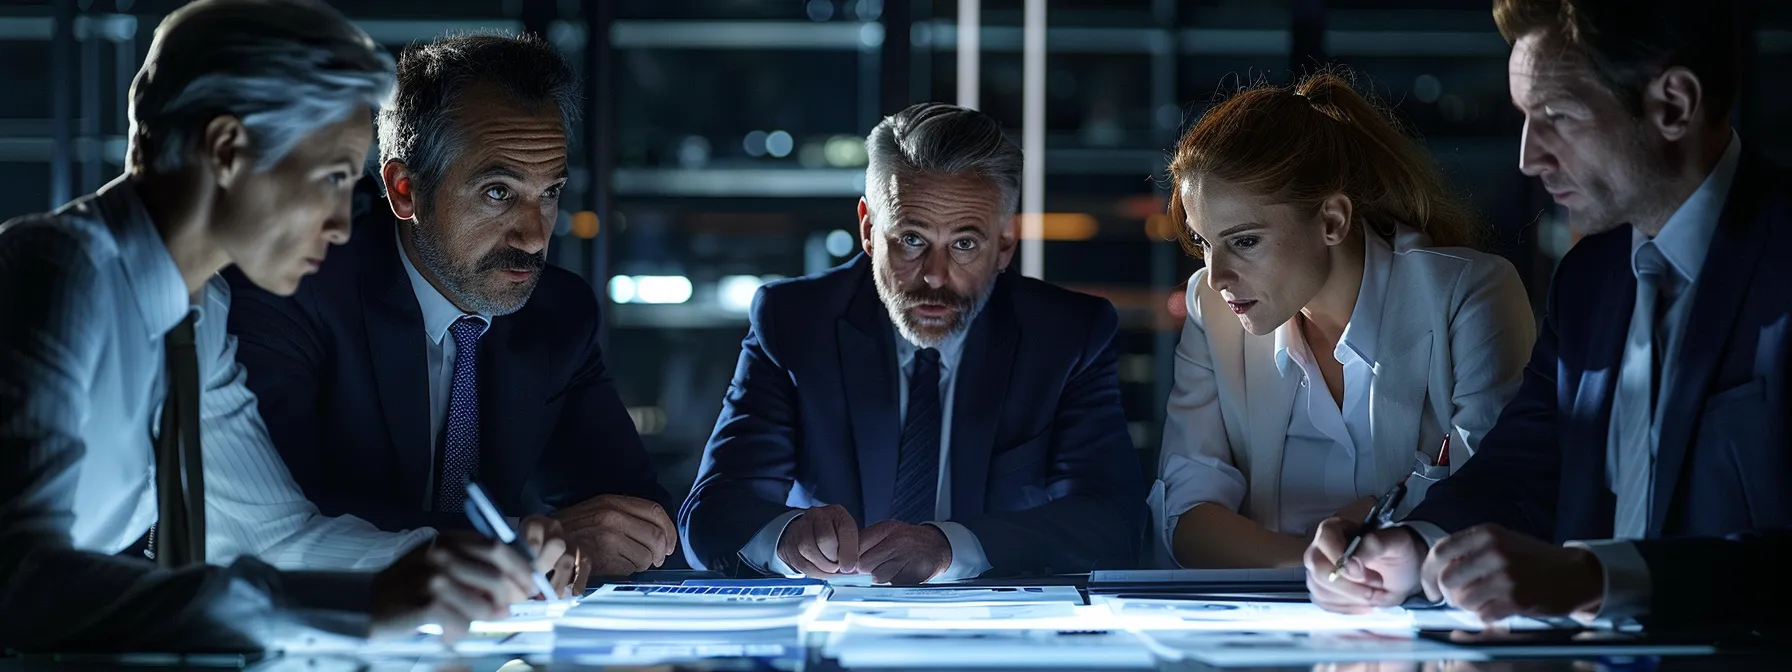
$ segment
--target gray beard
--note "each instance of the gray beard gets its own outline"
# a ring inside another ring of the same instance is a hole
[[[449,254],[434,234],[429,231],[421,222],[414,220],[408,223],[400,222],[411,227],[412,243],[420,262],[443,286],[452,301],[478,313],[495,316],[506,315],[516,312],[526,303],[533,290],[533,285],[513,302],[486,296],[480,291],[478,272],[468,273],[457,267]]]
[[[958,322],[950,331],[938,336],[924,334],[909,323],[908,316],[904,310],[904,297],[902,293],[889,285],[882,273],[874,269],[874,284],[880,301],[885,307],[889,318],[903,339],[920,348],[932,348],[967,333],[988,302],[995,284],[994,278],[984,287],[969,309],[962,313]]]

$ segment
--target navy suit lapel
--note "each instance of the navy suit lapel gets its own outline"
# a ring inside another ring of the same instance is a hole
[[[395,223],[392,227],[368,227],[377,238],[368,252],[374,256],[367,276],[360,289],[367,341],[376,377],[379,399],[397,462],[401,470],[399,487],[405,495],[404,501],[422,504],[432,466],[429,433],[428,393],[421,310],[397,252]]]
[[[869,260],[860,256],[859,288],[844,314],[837,322],[838,352],[860,482],[861,507],[857,512],[861,526],[887,519],[896,477],[900,433],[893,329],[883,305],[876,295]],[[851,509],[851,502],[834,502]]]
[[[498,316],[480,342],[479,377],[481,470],[479,476],[504,511],[516,513],[524,500],[522,492],[545,443],[536,434],[552,424],[538,416],[545,406],[544,383],[538,374],[550,368],[547,344],[531,342],[519,323],[527,318],[518,315]],[[591,442],[589,449],[598,451],[604,437],[583,437]]]
[[[1018,329],[1007,295],[1008,281],[1005,274],[1000,276],[983,311],[967,334],[954,383],[954,408],[950,449],[952,519],[962,519],[982,515],[986,496],[985,488],[998,425],[1001,419],[1018,340]]]
[[[1707,253],[1694,301],[1682,333],[1680,349],[1671,359],[1676,367],[1660,388],[1658,405],[1666,411],[1662,413],[1648,537],[1660,537],[1704,401],[1759,261],[1768,227],[1756,218],[1755,180],[1760,171],[1746,155],[1737,171],[1734,184]]]
[[[1558,490],[1559,540],[1610,538],[1615,513],[1611,491],[1605,479],[1610,422],[1630,318],[1634,308],[1636,281],[1628,263],[1630,229],[1621,227],[1599,242],[1608,248],[1599,252],[1610,260],[1601,265],[1608,270],[1600,288],[1589,291],[1597,303],[1584,313],[1585,349],[1579,354],[1581,374],[1571,410],[1572,417],[1561,440],[1564,451],[1562,477]],[[1557,348],[1575,340],[1573,333],[1561,335]]]

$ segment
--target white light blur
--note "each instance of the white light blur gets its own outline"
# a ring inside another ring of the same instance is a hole
[[[1045,107],[1047,78],[1045,65],[1047,0],[1026,0],[1023,22],[1023,54],[1022,153],[1032,159],[1023,164],[1021,210],[1022,216],[1021,267],[1023,275],[1035,278],[1044,278],[1043,237],[1043,206],[1045,135]]]
[[[828,233],[824,241],[825,250],[834,257],[844,257],[852,252],[854,240],[853,235],[845,230],[835,230]]]
[[[956,69],[957,78],[956,105],[973,109],[979,108],[980,62],[980,0],[960,0],[958,4]]]
[[[1422,74],[1415,78],[1412,88],[1412,92],[1417,99],[1425,103],[1434,103],[1442,96],[1442,84],[1440,79],[1430,74]]]
[[[695,169],[704,167],[709,161],[711,153],[711,146],[707,139],[701,136],[691,135],[682,139],[678,147],[677,156],[680,167],[687,169]]]
[[[635,301],[637,294],[636,284],[632,277],[619,275],[611,278],[608,284],[609,295],[613,303],[630,303]]]
[[[810,0],[806,4],[806,11],[808,16],[812,21],[821,22],[825,22],[832,18],[834,11],[834,6],[832,0]]]
[[[883,24],[874,22],[869,22],[863,24],[860,28],[859,35],[859,39],[861,46],[869,49],[873,49],[882,46],[885,36]]]
[[[717,302],[723,309],[736,312],[745,312],[750,308],[752,300],[763,281],[760,277],[752,275],[730,275],[721,277],[718,283]]]
[[[418,627],[417,631],[422,634],[436,636],[441,636],[443,633],[443,629],[441,625],[431,623],[433,624],[424,624]]]
[[[754,130],[747,133],[743,138],[743,150],[750,156],[755,158],[765,156],[767,149],[767,142],[768,136],[764,131],[758,130]]]
[[[689,279],[683,276],[634,276],[635,294],[635,302],[650,304],[678,304],[688,302],[692,295],[692,285]]]
[[[794,147],[794,139],[788,132],[781,130],[774,130],[764,138],[765,151],[774,157],[781,158],[788,156]]]

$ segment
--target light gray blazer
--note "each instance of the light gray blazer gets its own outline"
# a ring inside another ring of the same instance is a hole
[[[1371,435],[1382,489],[1410,474],[1416,452],[1436,453],[1442,432],[1452,435],[1452,471],[1465,461],[1517,391],[1535,336],[1535,322],[1525,290],[1511,263],[1499,257],[1464,248],[1436,248],[1418,231],[1401,226],[1394,235],[1371,391]],[[1298,369],[1286,375],[1276,362],[1274,334],[1255,336],[1245,331],[1217,291],[1209,287],[1205,268],[1189,279],[1187,297],[1188,312],[1178,349],[1158,472],[1162,480],[1182,460],[1218,460],[1242,472],[1249,492],[1240,513],[1272,529],[1278,519],[1284,443],[1299,382]],[[1176,518],[1188,510],[1166,510],[1155,500],[1157,550],[1166,552]],[[1162,483],[1174,504],[1177,485],[1172,478]]]

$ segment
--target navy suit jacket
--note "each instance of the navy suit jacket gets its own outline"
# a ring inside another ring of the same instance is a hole
[[[421,310],[397,250],[396,221],[378,206],[356,219],[351,242],[333,249],[318,273],[304,280],[296,294],[285,299],[261,290],[233,271],[229,273],[234,295],[228,330],[238,338],[238,354],[274,442],[297,482],[326,515],[354,514],[388,530],[426,526],[442,529],[468,528],[465,514],[425,511],[425,491],[433,471],[424,330]],[[513,314],[496,317],[479,344],[481,462],[477,476],[506,516],[547,513],[602,494],[622,494],[672,506],[607,370],[598,343],[599,306],[591,288],[573,273],[548,265],[526,305]]]
[[[966,338],[955,389],[951,449],[953,519],[977,535],[996,574],[1086,571],[1096,567],[1128,567],[1136,563],[1145,517],[1142,471],[1122,411],[1114,344],[1118,317],[1109,302],[1013,274],[1002,274]],[[895,484],[899,435],[898,373],[892,324],[874,289],[871,260],[863,256],[818,275],[768,284],[756,295],[737,368],[691,493],[680,513],[680,528],[692,566],[736,573],[742,571],[738,551],[771,520],[790,510],[832,504],[844,506],[862,527],[888,518]]]
[[[1722,619],[1777,618],[1784,606],[1745,601],[1760,587],[1719,596],[1707,592],[1721,577],[1694,575],[1732,573],[1762,561],[1777,547],[1792,546],[1787,537],[1746,533],[1792,526],[1792,432],[1786,373],[1792,310],[1792,200],[1784,196],[1787,172],[1745,152],[1710,247],[1678,353],[1670,353],[1677,370],[1661,384],[1658,403],[1663,409],[1647,541],[1637,545],[1651,568],[1655,621],[1709,622]],[[1615,499],[1606,482],[1607,433],[1637,285],[1630,266],[1632,230],[1627,226],[1583,239],[1563,258],[1550,289],[1547,313],[1520,391],[1470,460],[1457,473],[1434,486],[1408,519],[1429,521],[1450,532],[1487,522],[1555,541],[1606,539],[1613,535]],[[1779,581],[1779,595],[1792,594],[1792,585],[1777,567],[1747,579]]]

